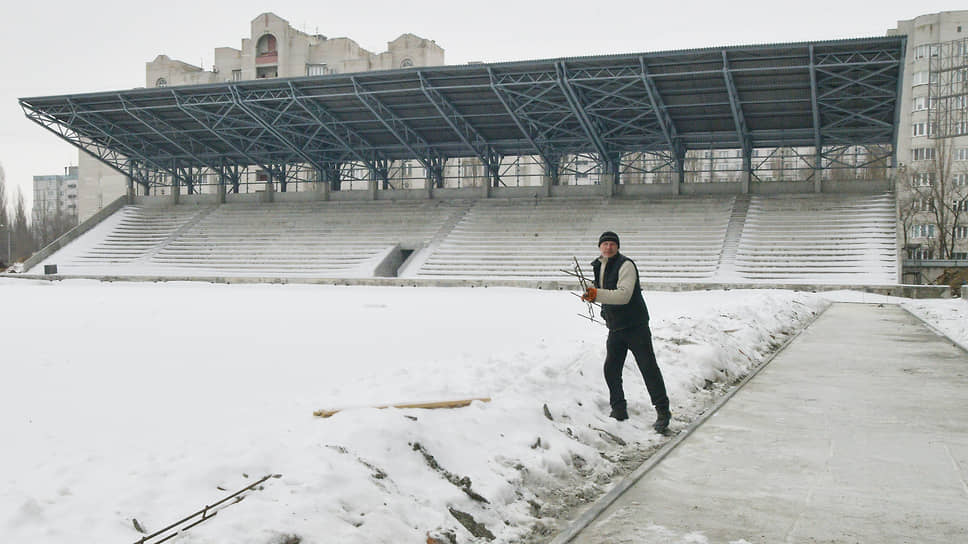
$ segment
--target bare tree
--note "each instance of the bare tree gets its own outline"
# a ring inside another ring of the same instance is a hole
[[[8,204],[6,196],[5,173],[2,164],[0,164],[0,262],[9,265],[7,262],[9,249],[8,246],[8,240],[12,237],[7,235],[11,228],[8,211]]]
[[[917,195],[912,185],[912,177],[909,172],[905,170],[898,174],[898,184],[903,190],[898,191],[897,200],[897,206],[898,220],[902,230],[903,241],[902,248],[907,251],[910,242],[909,238],[911,230],[917,219],[920,210]]]
[[[38,249],[46,246],[76,226],[77,222],[73,216],[61,209],[57,209],[52,213],[37,214],[40,216],[32,218],[32,233],[37,245]]]
[[[21,262],[27,258],[33,253],[34,247],[34,243],[27,217],[23,194],[18,186],[12,228],[12,255],[14,262]]]
[[[923,164],[912,169],[910,188],[919,200],[920,213],[934,224],[937,230],[937,235],[932,244],[938,258],[951,259],[955,250],[955,242],[959,228],[965,226],[966,222],[965,202],[968,197],[968,186],[961,175],[966,173],[956,171],[954,164],[955,149],[950,138],[939,138],[934,140],[934,146],[926,149],[932,152],[932,156],[924,157]]]

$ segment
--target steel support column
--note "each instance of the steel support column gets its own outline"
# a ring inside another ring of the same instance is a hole
[[[750,159],[752,152],[752,145],[750,140],[749,133],[738,92],[730,68],[727,53],[724,49],[722,53],[723,66],[722,70],[725,83],[729,98],[731,111],[734,122],[738,142],[742,150],[744,158],[744,176],[742,182],[742,191],[745,195],[750,192],[750,186],[752,174]]]
[[[810,62],[809,66],[811,87],[811,107],[814,130],[815,159],[814,168],[814,188],[816,193],[822,192],[822,169],[823,147],[821,118],[819,110],[816,66],[815,47],[811,44],[809,48]]]
[[[673,194],[680,194],[681,188],[685,176],[684,164],[686,149],[680,137],[673,121],[654,81],[650,74],[644,58],[640,56],[639,60],[641,71],[641,77],[657,119],[673,158],[678,178],[674,184]]]

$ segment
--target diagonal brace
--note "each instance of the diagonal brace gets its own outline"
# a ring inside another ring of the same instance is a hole
[[[494,183],[499,182],[501,158],[488,142],[466,119],[449,100],[444,97],[426,78],[420,70],[417,74],[420,80],[422,90],[424,94],[459,138],[483,163]]]
[[[729,63],[726,51],[722,51],[723,66],[722,70],[725,83],[728,94],[730,106],[735,126],[738,142],[743,150],[744,156],[748,157],[751,153],[752,146],[750,141],[749,132],[733,76],[729,66]]]
[[[373,95],[373,93],[361,85],[355,77],[351,77],[352,82],[356,96],[363,104],[413,156],[426,170],[434,178],[442,177],[442,156],[422,137],[389,108]],[[418,151],[419,147],[423,152]]]
[[[572,112],[578,120],[580,125],[600,156],[602,162],[607,163],[612,162],[612,155],[601,136],[600,132],[591,121],[581,102],[579,97],[573,87],[568,80],[567,69],[564,62],[555,62],[557,77],[557,83],[564,95]]]
[[[229,85],[229,89],[233,102],[245,113],[254,120],[276,139],[298,156],[318,170],[323,171],[323,165],[321,163],[283,135],[269,123],[245,104],[246,103],[236,85]]]
[[[641,78],[646,90],[653,110],[679,171],[684,168],[685,148],[666,106],[650,73],[643,57],[640,57]]]

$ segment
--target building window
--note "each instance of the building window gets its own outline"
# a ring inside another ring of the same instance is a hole
[[[957,239],[968,239],[968,226],[958,226],[953,229],[954,237]]]
[[[916,201],[916,205],[919,211],[924,211],[922,212],[930,211],[934,211],[934,198],[921,198]]]
[[[920,161],[933,160],[935,157],[935,151],[937,151],[933,148],[914,148],[911,150],[912,154],[912,161]]]
[[[919,172],[912,174],[912,184],[916,187],[929,187],[934,184],[935,176],[935,172]]]
[[[276,38],[271,34],[266,34],[260,38],[257,44],[257,56],[266,56],[277,55],[277,45]]]
[[[934,238],[935,234],[935,224],[916,224],[911,227],[911,238]]]
[[[956,160],[960,161],[964,161],[968,160],[968,148],[958,148],[956,152]]]
[[[913,73],[912,80],[912,85],[915,86],[924,85],[929,83],[929,71],[918,71]]]
[[[164,78],[158,78],[156,81],[156,87],[162,88],[168,86],[168,81]]]
[[[912,123],[912,136],[916,137],[921,136],[926,136],[926,123]]]
[[[968,185],[968,174],[964,173],[956,173],[958,174],[953,174],[952,179],[954,186],[964,186]]]
[[[242,79],[242,70],[240,69],[238,70],[232,70],[232,81],[241,81]]]
[[[261,66],[256,68],[256,78],[273,78],[278,77],[278,67],[273,65],[274,66]]]
[[[404,58],[400,64],[400,68],[407,68],[415,66],[413,60],[409,58]]]
[[[912,111],[914,112],[928,110],[928,97],[921,96],[919,97],[914,97],[912,101]]]
[[[326,64],[306,64],[306,76],[314,76],[325,75],[330,73],[328,69]]]
[[[915,260],[928,260],[932,259],[932,255],[933,251],[931,248],[917,248],[909,251],[909,258]]]
[[[939,46],[938,44],[926,44],[915,47],[914,52],[914,56],[915,60],[938,56]]]

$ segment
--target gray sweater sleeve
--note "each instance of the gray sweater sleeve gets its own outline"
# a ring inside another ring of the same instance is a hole
[[[628,303],[632,296],[635,284],[636,276],[634,265],[631,261],[626,261],[619,270],[617,288],[613,290],[603,289],[598,289],[596,301],[603,304],[623,305]],[[603,278],[605,273],[604,265],[600,273]]]

